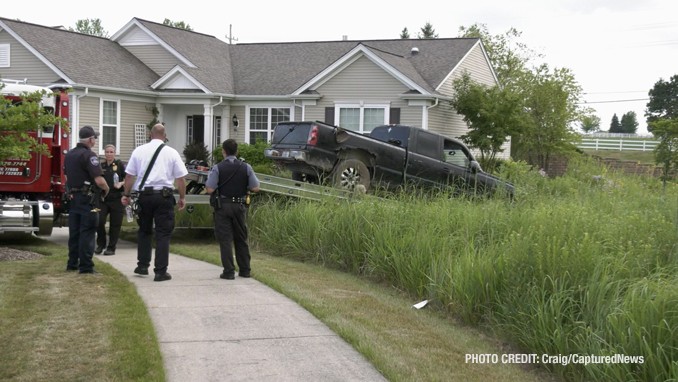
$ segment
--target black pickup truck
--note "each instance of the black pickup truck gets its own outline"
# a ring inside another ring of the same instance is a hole
[[[411,183],[428,188],[433,187],[442,188],[452,186],[458,191],[469,192],[491,192],[502,189],[512,196],[514,185],[484,172],[469,150],[461,141],[422,129],[403,125],[387,125],[375,127],[369,135],[365,135],[316,121],[312,122],[286,122],[278,124],[275,128],[270,149],[265,150],[264,155],[291,170],[295,180],[305,180],[316,183],[323,179],[328,179],[338,187],[352,189],[360,185],[368,189],[371,185],[392,188]]]

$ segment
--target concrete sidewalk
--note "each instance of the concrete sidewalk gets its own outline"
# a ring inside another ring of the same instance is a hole
[[[288,298],[257,281],[236,276],[235,280],[219,279],[222,267],[170,253],[168,272],[174,277],[171,281],[153,282],[152,263],[149,276],[141,276],[133,273],[136,263],[136,244],[120,240],[115,256],[94,256],[99,260],[109,263],[134,283],[148,310],[160,344],[167,381],[187,382],[194,381],[385,381],[382,375],[353,348],[312,315]],[[68,228],[55,228],[49,240],[67,246]]]

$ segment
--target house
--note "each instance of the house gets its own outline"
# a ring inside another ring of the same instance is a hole
[[[457,138],[468,130],[466,124],[447,102],[453,94],[452,82],[466,71],[478,82],[495,86],[498,82],[480,40],[475,38],[374,40],[280,43],[228,44],[212,36],[134,18],[110,38],[102,38],[24,22],[0,18],[0,78],[28,79],[28,83],[43,86],[60,83],[71,86],[71,126],[90,125],[101,132],[98,150],[103,155],[105,144],[115,143],[120,159],[128,158],[134,148],[145,141],[147,124],[156,119],[165,123],[170,145],[181,151],[187,142],[200,142],[212,149],[228,137],[251,144],[270,140],[274,125],[280,121],[319,120],[361,132],[369,132],[373,126],[388,123],[398,123],[416,126]],[[509,156],[508,142],[503,156]]]

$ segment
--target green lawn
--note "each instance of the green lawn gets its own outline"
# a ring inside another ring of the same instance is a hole
[[[75,272],[65,272],[68,248],[33,237],[22,240],[11,240],[0,238],[0,245],[49,255],[39,260],[5,261],[0,262],[0,359],[0,381],[165,381],[162,359],[153,327],[144,305],[132,284],[111,266],[95,259],[96,267],[104,276],[80,275]]]

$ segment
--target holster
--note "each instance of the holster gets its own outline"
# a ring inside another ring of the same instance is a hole
[[[211,194],[210,195],[210,205],[215,211],[221,209],[221,199],[219,194],[217,190]]]

